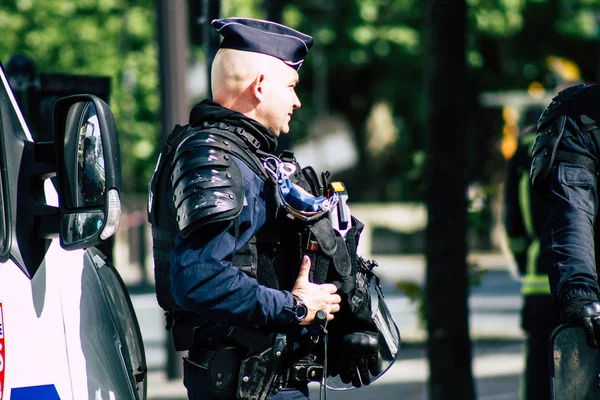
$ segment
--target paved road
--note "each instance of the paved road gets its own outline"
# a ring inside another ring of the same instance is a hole
[[[478,398],[488,400],[518,399],[519,377],[523,365],[522,342],[523,335],[519,325],[519,311],[522,303],[519,282],[512,277],[505,266],[505,259],[497,255],[481,255],[474,260],[482,269],[490,269],[482,277],[481,285],[472,288],[469,300],[471,335],[475,339],[473,368],[476,379]],[[331,400],[344,400],[377,398],[378,400],[393,399],[417,400],[426,399],[427,364],[422,344],[424,331],[417,316],[417,305],[410,302],[403,293],[395,289],[395,283],[402,279],[419,284],[423,282],[423,257],[402,257],[378,258],[379,263],[378,274],[381,278],[388,305],[400,329],[403,342],[410,343],[401,349],[400,358],[382,378],[367,388],[342,392],[328,391],[327,398]],[[132,288],[132,299],[143,335],[149,370],[148,400],[173,399],[185,399],[185,391],[180,381],[169,381],[165,379],[164,368],[166,361],[164,320],[162,310],[158,307],[153,293],[141,293]],[[318,386],[311,387],[311,398],[319,399]]]

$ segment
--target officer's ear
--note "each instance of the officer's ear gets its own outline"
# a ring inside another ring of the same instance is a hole
[[[258,102],[262,102],[264,98],[265,92],[265,74],[263,73],[259,73],[256,77],[254,81],[251,83],[250,88],[252,95]]]

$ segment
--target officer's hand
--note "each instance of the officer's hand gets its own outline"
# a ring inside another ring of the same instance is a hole
[[[336,294],[337,290],[336,286],[332,284],[315,284],[309,281],[309,274],[311,263],[309,257],[304,256],[301,265],[299,274],[291,293],[301,299],[306,305],[308,310],[308,314],[304,321],[299,324],[304,325],[308,325],[313,321],[317,311],[322,310],[326,311],[328,321],[333,319],[333,313],[339,311],[340,307],[341,297]]]
[[[353,386],[358,387],[371,383],[371,378],[377,376],[380,372],[380,367],[378,353],[378,335],[376,332],[364,331],[347,334],[343,336],[341,346],[342,351],[340,353],[339,374],[342,382],[347,383],[351,382]]]
[[[600,302],[596,301],[591,302],[575,299],[568,303],[565,307],[563,315],[568,322],[574,323],[583,327],[588,345],[593,348],[600,349]]]

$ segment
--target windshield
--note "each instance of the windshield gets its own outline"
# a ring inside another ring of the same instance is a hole
[[[8,82],[4,69],[4,68],[0,62],[0,78],[2,82],[2,86],[0,88],[0,104],[2,115],[1,114],[3,128],[12,130],[15,135],[22,136],[24,135],[29,141],[33,141],[32,136],[26,123]]]

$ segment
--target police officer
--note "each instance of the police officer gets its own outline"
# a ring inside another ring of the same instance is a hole
[[[505,184],[504,209],[504,222],[511,250],[515,258],[522,280],[523,306],[521,312],[521,325],[527,335],[525,364],[522,395],[524,400],[546,400],[550,398],[550,380],[548,360],[548,345],[551,333],[561,323],[551,297],[547,271],[539,256],[540,248],[540,239],[549,211],[549,205],[545,200],[531,189],[529,174],[531,163],[531,151],[536,135],[535,125],[528,125],[520,134],[516,151],[508,162]]]
[[[256,398],[299,399],[308,398],[307,383],[323,375],[323,367],[308,348],[322,339],[323,325],[340,311],[342,298],[337,288],[349,282],[340,279],[341,285],[327,283],[331,270],[319,270],[316,259],[304,255],[321,251],[336,259],[339,272],[351,267],[340,254],[346,240],[333,231],[326,219],[319,219],[311,229],[316,234],[308,239],[298,220],[304,211],[299,211],[294,219],[286,218],[277,197],[276,172],[282,161],[273,156],[279,135],[288,133],[290,118],[301,105],[295,91],[299,78],[298,72],[312,44],[312,37],[279,24],[246,18],[213,20],[212,25],[224,37],[210,71],[213,100],[205,100],[193,107],[188,126],[176,128],[169,136],[151,183],[149,217],[153,230],[157,288],[170,279],[170,293],[179,309],[170,314],[169,326],[173,331],[176,349],[190,350],[184,361],[184,382],[190,399],[236,398]],[[377,344],[377,339],[367,331],[355,334],[351,339],[359,349],[353,363],[369,365],[360,355]],[[164,227],[176,220],[177,236],[169,258],[169,229]],[[295,180],[305,184],[304,174],[297,174]],[[324,187],[314,178],[312,187]],[[279,357],[286,358],[280,364],[272,362]],[[170,263],[170,271],[161,268]],[[318,216],[319,210],[307,214]],[[325,230],[332,235],[320,236]],[[168,202],[170,213],[164,211]]]
[[[598,297],[598,280],[596,258],[598,240],[595,236],[598,205],[597,183],[598,159],[600,148],[600,85],[579,84],[570,87],[558,93],[539,119],[537,127],[537,135],[533,148],[533,159],[531,167],[531,178],[534,189],[541,195],[549,198],[551,210],[541,238],[541,260],[548,267],[551,292],[560,310],[562,321],[574,323],[583,327],[588,345],[600,349],[600,303]]]

